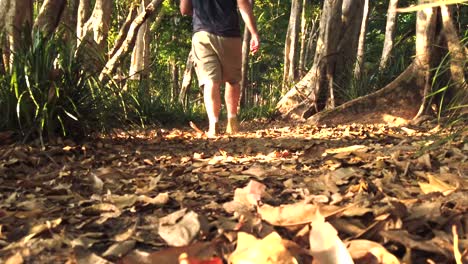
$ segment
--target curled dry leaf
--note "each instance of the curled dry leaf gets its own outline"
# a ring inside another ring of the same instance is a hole
[[[198,214],[192,211],[190,211],[182,217],[180,221],[174,224],[168,224],[160,223],[158,230],[159,235],[165,240],[168,245],[173,246],[186,246],[197,236],[201,229],[201,225]]]
[[[262,239],[258,239],[251,235],[243,232],[239,232],[238,235],[237,245],[236,249],[229,258],[229,263],[232,264],[257,263],[274,264],[291,264],[298,263],[296,259],[288,248],[288,241],[281,238],[278,234],[274,232]]]
[[[423,193],[427,194],[433,192],[439,192],[446,196],[454,192],[457,188],[457,187],[451,185],[446,183],[435,176],[430,174],[427,174],[427,178],[429,182],[429,183],[422,182],[418,182],[419,185]]]
[[[399,264],[400,262],[394,255],[387,251],[388,250],[378,243],[368,240],[353,240],[346,243],[347,248],[352,257],[356,264],[362,263],[363,264],[367,263],[384,264]]]
[[[246,187],[242,188],[243,189],[237,188],[235,191],[234,197],[234,201],[248,206],[253,205],[257,205],[264,193],[266,188],[267,187],[263,184],[253,180],[251,180]]]
[[[330,223],[326,222],[324,217],[320,213],[317,209],[314,218],[314,220],[311,224],[311,230],[309,235],[309,239],[311,250],[312,256],[314,257],[314,261],[319,264],[352,264],[353,261],[350,255],[345,246],[341,240],[338,236],[338,232]]]
[[[303,202],[297,202],[299,203],[292,204],[282,205],[275,207],[265,204],[259,207],[258,212],[261,216],[262,219],[271,224],[277,226],[290,226],[294,225],[307,224],[313,222],[316,218],[316,213],[319,211],[326,217],[333,215],[339,212],[343,211],[343,208],[336,206],[327,205],[323,205],[307,204]]]

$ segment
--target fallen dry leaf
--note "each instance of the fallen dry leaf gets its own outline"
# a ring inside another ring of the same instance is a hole
[[[216,254],[215,247],[217,242],[199,242],[183,247],[174,247],[167,249],[155,252],[150,253],[139,251],[134,251],[129,254],[120,260],[118,263],[123,264],[151,264],[155,263],[174,264],[179,264],[179,259],[182,254],[186,254],[187,257],[192,258],[196,258],[200,260],[207,259],[211,259]]]
[[[352,258],[356,264],[362,263],[363,264],[367,263],[384,264],[399,264],[400,262],[397,258],[381,245],[373,241],[367,240],[352,240],[347,242],[346,241],[346,246]]]
[[[427,174],[426,176],[429,182],[429,183],[422,182],[418,182],[419,185],[423,193],[427,194],[433,192],[439,192],[446,196],[454,192],[457,188],[446,183],[439,179],[435,176],[430,174]]]
[[[229,256],[229,264],[257,263],[274,264],[289,264],[298,263],[292,253],[288,250],[286,242],[276,233],[272,233],[262,239],[258,239],[251,235],[243,232],[239,232],[238,235],[236,250]]]

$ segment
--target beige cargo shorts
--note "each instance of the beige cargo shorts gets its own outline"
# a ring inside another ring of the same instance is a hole
[[[242,42],[240,37],[224,37],[215,35],[207,32],[201,31],[194,34],[192,38],[192,49],[194,60],[196,73],[198,77],[199,85],[202,86],[208,81],[236,83],[241,80],[242,48]]]

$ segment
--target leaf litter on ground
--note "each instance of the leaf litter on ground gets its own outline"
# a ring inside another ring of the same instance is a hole
[[[129,133],[121,132],[80,143],[59,140],[43,149],[37,146],[7,142],[0,149],[0,263],[183,263],[187,264],[252,263],[466,263],[468,255],[468,200],[467,161],[468,145],[465,131],[440,144],[447,134],[434,132],[431,125],[407,128],[392,127],[384,125],[343,125],[332,127],[303,125],[292,126],[280,122],[268,124],[256,122],[247,124],[246,132],[233,136],[222,135],[215,139],[207,139],[190,129],[158,129]]]

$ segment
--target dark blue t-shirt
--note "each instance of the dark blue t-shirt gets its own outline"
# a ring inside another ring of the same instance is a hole
[[[237,0],[192,0],[193,10],[193,32],[206,31],[220,36],[231,37],[240,37],[239,15],[237,11]]]

